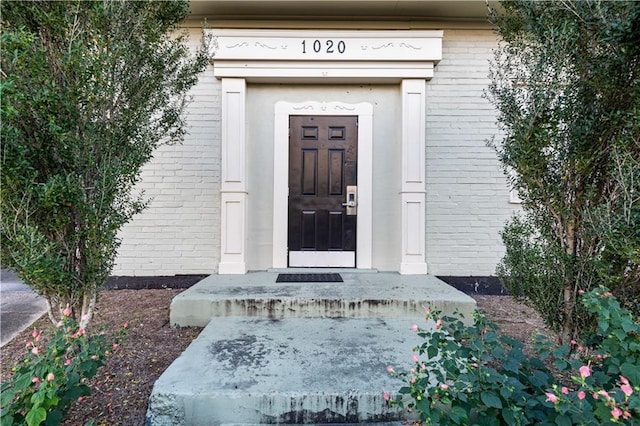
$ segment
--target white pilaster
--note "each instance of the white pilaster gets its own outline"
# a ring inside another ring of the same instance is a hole
[[[401,191],[402,209],[402,251],[400,269],[401,274],[427,274],[425,239],[425,121],[425,103],[426,81],[422,79],[406,79],[401,82],[402,102],[402,187]]]
[[[246,85],[245,78],[222,78],[222,100],[221,135],[222,149],[221,176],[221,258],[218,270],[218,274],[243,274],[247,272],[246,263],[246,213],[247,195],[245,141],[245,119]]]

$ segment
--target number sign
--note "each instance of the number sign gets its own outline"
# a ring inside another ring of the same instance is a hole
[[[344,54],[346,50],[346,44],[344,40],[336,40],[331,39],[323,40],[316,39],[307,41],[306,39],[301,42],[303,54],[312,53],[319,53],[323,52],[329,54],[337,53],[340,54]],[[307,45],[309,45],[309,49],[307,49]]]

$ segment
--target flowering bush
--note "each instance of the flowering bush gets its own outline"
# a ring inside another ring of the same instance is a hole
[[[577,342],[571,342],[575,356],[568,359],[557,359],[555,364],[560,371],[571,372],[571,382],[564,386],[555,385],[546,392],[547,400],[554,404],[555,411],[565,419],[565,424],[591,424],[595,425],[617,423],[633,424],[640,421],[640,324],[634,320],[630,312],[621,307],[617,299],[605,289],[601,288],[585,294],[583,298],[583,303],[589,313],[597,316],[597,330],[585,336],[587,348]]]
[[[589,313],[597,315],[598,330],[585,338],[585,346],[572,341],[572,346],[554,347],[546,338],[538,337],[537,356],[526,355],[520,342],[498,333],[497,326],[489,322],[481,314],[476,314],[474,326],[466,326],[457,318],[438,318],[438,313],[426,311],[427,326],[423,328],[416,325],[410,327],[425,341],[414,349],[413,366],[409,372],[398,372],[391,366],[387,369],[389,373],[402,379],[405,384],[394,397],[385,392],[385,398],[393,405],[399,405],[418,412],[423,423],[434,425],[454,424],[507,425],[545,424],[552,425],[596,425],[622,423],[634,424],[640,420],[640,358],[640,326],[605,289],[588,293],[582,299]],[[554,367],[555,375],[549,369],[550,364]]]
[[[70,316],[71,311],[67,308],[61,321],[50,336],[45,336],[43,332],[34,330],[32,334],[33,339],[27,345],[27,357],[14,368],[14,374],[11,381],[2,384],[0,399],[1,410],[0,419],[2,425],[39,425],[44,422],[48,425],[58,425],[73,402],[90,394],[90,390],[84,382],[96,374],[97,370],[118,346],[118,343],[110,343],[105,333],[101,333],[89,336]],[[125,338],[128,327],[126,323],[117,339]]]

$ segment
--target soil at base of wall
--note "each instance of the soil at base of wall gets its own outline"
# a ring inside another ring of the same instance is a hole
[[[144,425],[148,399],[155,381],[161,374],[184,350],[200,332],[200,328],[171,328],[168,315],[170,302],[182,289],[143,290],[120,290],[104,291],[101,295],[92,324],[93,329],[106,328],[113,331],[118,330],[125,322],[129,322],[130,332],[127,338],[89,384],[92,395],[73,407],[65,419],[63,425],[81,425],[93,418],[96,425]],[[532,335],[537,332],[547,332],[539,316],[531,309],[514,301],[511,296],[488,296],[472,295],[476,300],[480,309],[491,319],[498,323],[505,333],[528,344]],[[26,344],[30,341],[33,328],[40,330],[50,326],[49,318],[43,317],[0,350],[1,364],[0,379],[4,382],[11,377],[11,367],[26,354]]]

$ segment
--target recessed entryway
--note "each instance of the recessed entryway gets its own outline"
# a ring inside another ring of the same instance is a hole
[[[355,267],[357,210],[357,116],[317,116],[290,116],[289,139],[289,196],[288,239],[289,267]]]
[[[273,268],[296,267],[355,267],[361,269],[371,269],[372,213],[372,190],[373,106],[368,103],[349,104],[338,102],[320,102],[292,103],[281,101],[275,105],[274,166],[274,179]],[[348,192],[353,193],[354,209],[341,205],[348,204]]]

